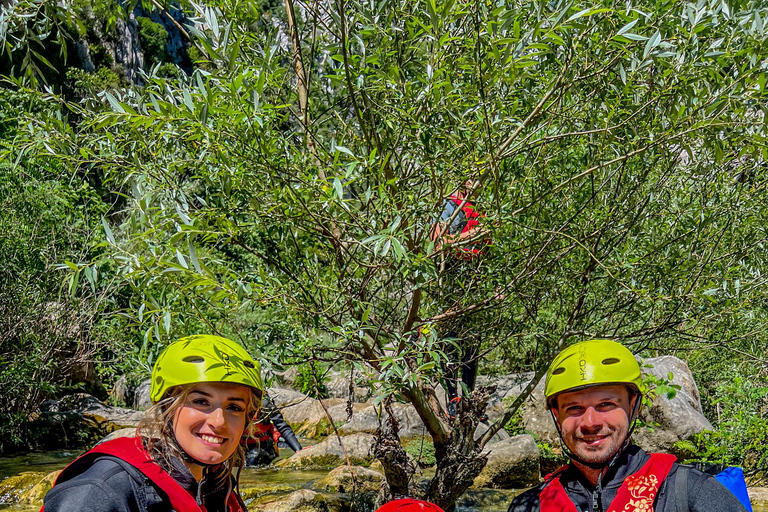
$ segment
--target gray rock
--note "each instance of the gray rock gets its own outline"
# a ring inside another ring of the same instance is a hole
[[[83,421],[107,433],[127,427],[136,427],[143,416],[141,412],[118,407],[111,407],[106,405],[93,396],[81,393],[64,397],[58,401],[58,407],[60,411],[66,411],[78,414],[82,417]]]
[[[267,389],[267,394],[275,406],[280,407],[293,402],[296,402],[310,398],[302,393],[289,389],[272,387]]]
[[[328,473],[325,477],[313,483],[316,490],[344,493],[361,492],[377,493],[386,479],[382,473],[367,468],[356,466],[349,466],[345,465],[336,468]]]
[[[147,410],[151,405],[150,395],[151,387],[151,379],[146,379],[139,384],[134,391],[133,398],[133,408],[137,410]]]
[[[99,441],[96,445],[98,445],[111,440],[124,437],[136,437],[136,427],[127,427],[125,428],[119,429],[112,432]]]
[[[489,446],[506,440],[510,438],[510,435],[503,429],[501,429],[491,438],[486,446]],[[486,423],[479,423],[473,437],[475,441],[478,441],[489,429],[492,424],[488,422]]]
[[[348,399],[350,395],[350,385],[349,372],[330,372],[327,378],[326,387],[329,397],[341,398]],[[358,402],[364,402],[370,399],[372,395],[372,391],[369,379],[355,373],[355,381],[352,392],[352,400]]]
[[[322,468],[337,467],[346,463],[346,458],[337,438],[334,434],[316,445],[308,446],[287,459],[282,460],[276,463],[276,467],[287,468]],[[374,436],[367,434],[353,434],[341,438],[347,455],[352,463],[358,465],[370,465],[373,459],[371,449],[374,443]]]
[[[518,489],[528,487],[537,484],[540,478],[539,451],[533,437],[527,434],[512,437],[493,445],[489,448],[490,454],[486,465],[479,476],[474,481],[474,487],[484,487],[506,489]]]
[[[110,394],[111,398],[115,401],[112,403],[117,403],[124,406],[132,404],[132,392],[128,385],[127,378],[123,374],[115,383]]]
[[[664,396],[657,397],[649,408],[644,408],[639,417],[653,428],[639,428],[633,436],[633,441],[646,451],[674,451],[673,446],[678,441],[687,439],[693,435],[704,430],[712,430],[712,426],[702,413],[699,391],[687,364],[683,361],[673,356],[664,356],[647,360],[648,364],[653,364],[653,368],[645,368],[644,371],[666,379],[671,371],[674,375],[670,383],[680,385],[681,389],[677,391],[676,396],[671,400]]]
[[[248,509],[252,511],[267,512],[327,512],[329,508],[327,503],[323,496],[315,492],[308,489],[304,489],[293,492],[286,496],[282,496],[277,498],[269,497],[269,501],[262,501],[256,500],[248,504]]]
[[[347,420],[347,401],[342,399],[329,399],[323,400],[326,410],[319,401],[302,395],[301,398],[280,405],[280,409],[285,419],[297,435],[310,438],[314,438],[329,435],[334,432],[331,420],[338,426],[344,424]],[[353,415],[366,408],[370,404],[353,404]]]
[[[392,405],[392,410],[400,425],[399,435],[401,440],[405,440],[422,436],[427,432],[413,405],[396,403]],[[339,427],[339,432],[343,435],[347,435],[357,433],[363,433],[374,434],[379,427],[378,409],[373,406],[368,406],[353,414],[351,420]]]

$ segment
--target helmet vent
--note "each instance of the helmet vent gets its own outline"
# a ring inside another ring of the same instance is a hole
[[[245,360],[243,363],[244,366],[248,368],[253,369],[255,368],[255,366],[251,361]]]
[[[560,367],[551,372],[554,375],[559,375],[565,372],[565,368],[564,367]]]
[[[206,361],[202,357],[194,355],[189,355],[191,356],[184,357],[182,360],[183,362],[192,363],[203,363]]]
[[[620,359],[616,358],[606,358],[608,359],[604,359],[602,362],[603,365],[610,365],[615,364],[620,362]]]

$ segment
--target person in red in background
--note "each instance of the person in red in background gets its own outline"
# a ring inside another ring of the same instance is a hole
[[[436,505],[426,501],[409,498],[402,498],[387,503],[378,508],[376,512],[444,512],[441,508]]]
[[[469,277],[476,270],[478,259],[483,255],[483,251],[491,242],[488,236],[488,230],[483,227],[481,223],[484,216],[477,208],[473,198],[480,187],[480,181],[469,179],[446,199],[440,218],[432,227],[430,237],[435,243],[436,250],[443,250],[439,267],[438,289],[447,307],[453,307],[455,303],[473,294],[469,284],[473,280]],[[456,406],[460,398],[458,386],[459,370],[462,385],[469,391],[474,390],[477,373],[480,340],[473,336],[465,321],[461,321],[461,325],[447,325],[444,330],[447,338],[454,338],[461,349],[459,355],[453,344],[447,344],[446,353],[449,358],[458,360],[456,364],[452,364],[445,368],[446,379],[444,383],[448,397],[447,411],[449,418],[455,418]]]
[[[278,443],[281,437],[289,448],[296,452],[300,451],[302,447],[291,428],[287,423],[278,408],[274,406],[269,397],[265,395],[263,401],[262,407],[252,426],[252,435],[247,439],[246,466],[268,465],[279,456]]]

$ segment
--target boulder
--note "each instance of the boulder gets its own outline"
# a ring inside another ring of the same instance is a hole
[[[384,474],[364,467],[344,465],[336,468],[330,472],[323,478],[315,482],[314,488],[321,491],[337,492],[341,493],[362,492],[377,493],[385,480]]]
[[[479,476],[474,481],[474,487],[484,487],[504,489],[517,489],[529,487],[538,483],[540,478],[539,450],[532,436],[525,434],[521,434],[507,439],[494,444],[489,448],[490,454],[486,465]]]
[[[300,392],[289,389],[271,387],[267,389],[267,394],[275,406],[280,407],[295,401],[297,402],[306,399],[310,398]]]
[[[640,418],[653,426],[653,430],[639,427],[633,435],[634,442],[647,451],[670,451],[675,442],[686,439],[693,434],[712,427],[708,420],[703,416],[698,389],[686,363],[673,356],[663,356],[656,358],[650,358],[644,362],[651,368],[643,368],[643,372],[666,378],[671,371],[674,375],[671,382],[682,387],[671,401],[664,396],[655,398],[652,406],[641,411]],[[546,407],[544,396],[544,379],[542,379],[524,405],[522,415],[525,429],[535,434],[541,442],[552,444],[560,442],[550,414]],[[522,390],[524,385],[508,390],[507,395],[511,397]]]
[[[329,397],[349,399],[350,393],[350,372],[329,372],[325,385]],[[372,395],[372,390],[368,379],[355,372],[355,382],[352,389],[352,400],[358,402],[364,402],[369,400]]]
[[[278,497],[271,496],[255,500],[247,504],[250,511],[269,512],[328,512],[329,508],[325,499],[319,494],[313,491],[306,489],[302,489],[287,495]]]
[[[47,434],[41,437],[42,447],[50,449],[83,445],[90,445],[112,432],[127,427],[136,427],[142,416],[142,412],[121,408],[107,406],[96,398],[90,395],[82,393],[66,396],[59,400],[47,400],[41,404],[39,410],[30,417],[36,429]]]
[[[342,399],[328,399],[323,401],[328,411],[327,415],[319,400],[303,396],[303,398],[281,405],[280,409],[286,421],[298,436],[313,438],[333,434],[333,429],[328,416],[329,414],[338,427],[347,421],[347,401]],[[353,404],[353,414],[365,408],[370,404]]]
[[[413,405],[407,404],[396,403],[392,405],[392,410],[400,425],[399,435],[401,440],[406,440],[423,436],[427,432]],[[343,424],[339,429],[340,434],[344,435],[348,435],[356,433],[363,433],[374,434],[380,425],[377,408],[373,406],[367,406],[354,413],[350,421]]]
[[[134,391],[133,396],[133,408],[137,410],[147,410],[151,405],[150,395],[151,387],[151,379],[146,379],[140,383]]]
[[[23,472],[17,475],[11,476],[0,482],[0,504],[13,503],[30,503],[29,498],[31,491],[44,479],[48,477],[47,473],[37,472]]]
[[[132,404],[132,393],[125,375],[122,375],[115,383],[111,391],[110,396],[112,402],[122,406],[128,406]]]
[[[98,445],[111,440],[123,437],[136,437],[136,427],[128,427],[126,428],[120,429],[112,432],[99,441],[96,445]]]
[[[510,438],[510,435],[503,429],[501,429],[491,438],[486,446],[490,446],[499,442],[506,440]],[[473,436],[475,441],[478,441],[489,429],[492,423],[486,422],[479,423]]]
[[[634,442],[646,451],[661,451],[665,452],[674,451],[673,446],[676,442],[690,438],[694,434],[705,430],[712,430],[712,425],[703,415],[698,388],[686,363],[673,356],[664,356],[647,360],[646,363],[653,364],[653,368],[644,368],[644,372],[652,374],[666,379],[669,373],[673,373],[672,384],[680,385],[681,389],[677,391],[676,396],[671,400],[664,396],[659,396],[655,399],[650,407],[644,408],[639,417],[653,428],[639,428],[633,435]]]
[[[49,473],[24,494],[19,501],[22,503],[26,503],[34,505],[35,507],[43,505],[43,500],[48,491],[52,488],[55,481],[61,471],[60,470]]]
[[[118,407],[111,407],[106,405],[93,396],[82,393],[66,396],[59,400],[57,405],[59,412],[64,411],[73,412],[80,415],[85,422],[107,434],[125,427],[136,427],[143,415],[141,412]]]
[[[240,494],[243,500],[247,502],[247,501],[269,495],[282,494],[295,490],[297,486],[288,484],[279,484],[281,483],[273,484],[259,485],[244,487],[241,482]]]
[[[346,463],[344,452],[339,444],[339,439],[335,435],[329,437],[317,444],[306,447],[289,458],[277,462],[276,466],[280,468],[334,468]],[[371,451],[374,442],[374,436],[367,434],[352,434],[341,438],[345,449],[351,463],[358,465],[369,466],[373,459]]]

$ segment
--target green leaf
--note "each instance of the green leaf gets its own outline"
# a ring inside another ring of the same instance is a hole
[[[652,50],[658,46],[661,41],[661,33],[657,30],[648,40],[645,45],[643,57],[645,59]]]
[[[109,243],[113,244],[114,246],[115,242],[114,236],[105,218],[101,216],[101,222],[104,229],[105,235]]]

